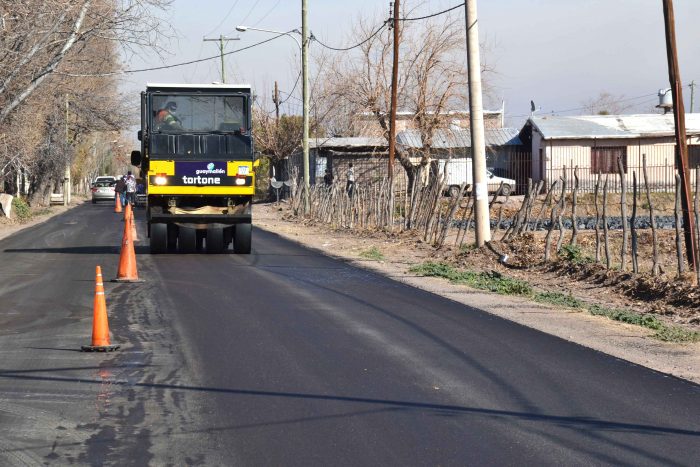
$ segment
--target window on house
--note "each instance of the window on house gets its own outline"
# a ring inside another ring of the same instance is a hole
[[[688,145],[688,158],[689,168],[693,169],[700,167],[700,145]]]
[[[617,162],[618,158],[621,158],[625,173],[627,173],[627,149],[625,145],[621,147],[597,147],[591,148],[591,172],[595,174],[607,174],[605,173],[615,174],[619,172]]]

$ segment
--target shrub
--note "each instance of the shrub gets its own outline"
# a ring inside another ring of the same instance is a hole
[[[31,208],[23,198],[19,197],[15,197],[12,201],[12,211],[17,220],[21,222],[25,222],[31,218]]]

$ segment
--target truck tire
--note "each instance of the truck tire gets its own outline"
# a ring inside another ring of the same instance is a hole
[[[192,253],[196,252],[197,234],[197,230],[192,228],[180,227],[178,234],[178,251],[181,253]]]
[[[150,231],[150,250],[151,254],[159,254],[167,252],[167,225],[163,223],[155,223],[151,224]]]
[[[167,249],[170,251],[175,251],[177,247],[178,231],[178,226],[169,222],[167,225]]]
[[[233,241],[234,247],[234,252],[237,254],[249,254],[251,251],[251,246],[252,228],[251,224],[247,223],[243,223],[241,224],[237,224],[234,229],[234,237]]]
[[[460,187],[455,185],[449,187],[448,192],[449,196],[453,198],[457,198],[459,196],[460,192]]]
[[[206,252],[210,254],[215,254],[223,252],[224,248],[224,228],[208,228],[206,232]]]
[[[512,189],[511,185],[507,184],[503,184],[501,192],[501,195],[506,196],[507,196],[511,193]]]

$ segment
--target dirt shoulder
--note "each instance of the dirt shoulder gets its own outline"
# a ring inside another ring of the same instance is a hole
[[[652,337],[653,331],[639,326],[622,323],[581,311],[537,303],[528,299],[479,291],[466,286],[453,284],[443,279],[416,275],[410,271],[411,267],[429,260],[436,260],[439,256],[433,248],[418,241],[412,236],[363,233],[335,229],[322,225],[311,225],[284,219],[284,210],[273,204],[259,204],[254,207],[254,225],[331,256],[341,258],[361,267],[372,270],[399,281],[578,344],[657,371],[700,383],[700,343],[679,344],[661,341]],[[549,273],[549,286],[546,272],[537,275],[536,286],[542,289],[562,290],[562,282],[568,282],[561,273],[553,271]],[[600,296],[601,290],[591,288],[592,299],[611,300]],[[367,259],[377,252],[381,254],[382,260]],[[515,273],[523,277],[526,272]],[[606,289],[603,295],[612,293]]]
[[[74,207],[85,202],[87,198],[74,195],[70,205],[69,206],[57,205],[53,205],[49,207],[43,207],[32,209],[32,216],[27,220],[22,222],[15,218],[9,219],[0,214],[0,240],[32,226],[42,223],[55,216],[61,214]]]

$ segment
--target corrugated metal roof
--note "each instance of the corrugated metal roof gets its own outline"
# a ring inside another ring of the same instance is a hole
[[[443,129],[436,131],[433,140],[433,148],[441,149],[467,148],[471,147],[471,134],[469,129],[454,128],[450,129]],[[502,128],[498,129],[484,129],[485,143],[489,147],[502,146],[521,145],[522,143],[518,137],[519,131],[511,128]],[[407,130],[400,132],[397,136],[397,143],[410,148],[420,148],[423,146],[421,136],[417,130]]]
[[[572,116],[553,116],[531,117],[529,120],[538,131],[542,134],[544,139],[632,138],[674,136],[674,122],[672,114],[643,114],[638,115]],[[689,135],[700,134],[700,114],[686,114],[686,131]]]
[[[329,138],[309,138],[309,148],[325,148],[330,149],[337,148],[360,147],[378,147],[382,148],[388,146],[388,142],[383,137],[333,137]]]

